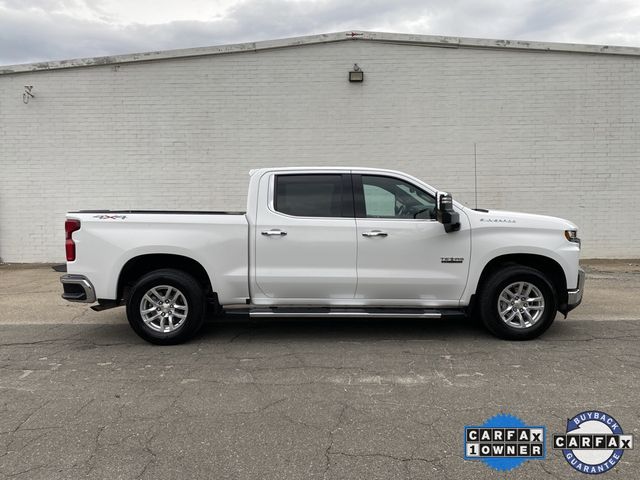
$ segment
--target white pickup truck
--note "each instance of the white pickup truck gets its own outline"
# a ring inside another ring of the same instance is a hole
[[[149,342],[170,345],[192,338],[202,325],[207,312],[244,311],[252,317],[303,317],[440,318],[463,315],[478,316],[490,332],[505,339],[522,340],[535,338],[548,329],[559,311],[565,315],[582,301],[585,272],[579,268],[580,242],[575,224],[559,218],[529,214],[468,208],[452,200],[450,196],[411,176],[390,169],[340,168],[270,168],[251,171],[246,212],[81,211],[68,213],[66,223],[67,274],[61,277],[65,300],[97,304],[96,311],[125,304],[129,322],[136,333]]]

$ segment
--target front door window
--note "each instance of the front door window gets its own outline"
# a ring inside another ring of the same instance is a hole
[[[390,177],[367,175],[362,175],[362,181],[364,200],[364,211],[362,216],[368,218],[427,219],[435,219],[435,199],[429,194],[402,180]]]

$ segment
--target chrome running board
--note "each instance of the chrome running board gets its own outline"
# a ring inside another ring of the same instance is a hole
[[[384,318],[388,319],[395,318],[408,318],[412,319],[423,318],[439,319],[443,316],[441,311],[433,310],[407,309],[399,310],[388,309],[390,310],[376,309],[369,310],[360,308],[356,309],[327,309],[320,308],[316,309],[310,308],[301,309],[285,308],[256,308],[249,311],[250,318],[308,318],[341,317]]]

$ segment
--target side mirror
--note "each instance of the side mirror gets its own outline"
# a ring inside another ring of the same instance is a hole
[[[452,196],[445,192],[438,192],[437,194],[436,217],[438,222],[442,223],[447,233],[448,233],[460,230],[459,214],[454,210]]]

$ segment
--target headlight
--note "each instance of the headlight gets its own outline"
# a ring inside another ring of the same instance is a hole
[[[565,230],[564,233],[565,238],[569,241],[575,243],[579,245],[581,244],[581,240],[577,236],[577,230]]]

